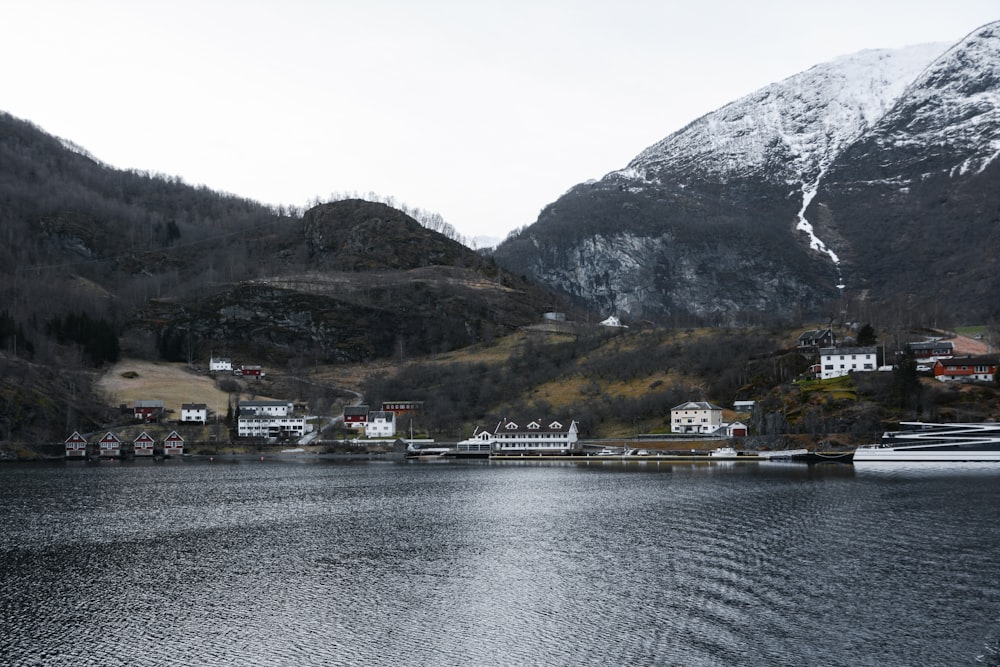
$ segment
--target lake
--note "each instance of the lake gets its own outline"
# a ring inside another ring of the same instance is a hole
[[[708,462],[693,463],[347,462],[182,459],[163,461],[0,465],[0,612],[0,663],[12,665],[728,665],[996,665],[1000,624],[1000,466],[989,464],[820,464]]]

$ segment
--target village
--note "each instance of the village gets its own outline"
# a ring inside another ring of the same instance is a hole
[[[342,415],[323,418],[305,416],[303,406],[286,399],[239,398],[225,435],[218,428],[221,416],[205,403],[183,402],[175,409],[161,398],[147,397],[119,407],[132,425],[161,425],[173,422],[179,427],[156,439],[146,429],[131,437],[111,431],[86,437],[75,431],[65,441],[65,458],[177,457],[185,455],[185,438],[178,432],[185,426],[207,426],[214,419],[216,427],[209,440],[264,445],[283,444],[298,445],[321,444],[323,426],[342,426],[343,440],[355,444],[388,444],[400,440],[414,450],[434,444],[433,438],[413,439],[412,425],[423,409],[422,401],[384,401],[376,408],[361,401],[343,406]],[[491,428],[476,428],[471,437],[454,444],[454,450],[467,456],[485,452],[576,452],[580,450],[577,421],[516,420],[504,419]],[[971,339],[934,337],[924,341],[907,343],[903,353],[913,356],[918,373],[943,382],[994,382],[1000,362],[987,346]],[[798,337],[797,350],[816,359],[806,375],[822,381],[854,373],[887,372],[894,369],[878,346],[858,346],[852,339],[840,346],[832,328],[808,329]],[[754,400],[736,400],[726,409],[708,400],[689,400],[670,409],[669,423],[671,436],[735,441],[748,435],[747,419],[752,413]],[[235,365],[229,357],[210,357],[208,370],[211,377],[232,375],[246,381],[260,380],[267,375],[260,364]]]

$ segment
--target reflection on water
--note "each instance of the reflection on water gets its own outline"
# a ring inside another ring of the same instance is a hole
[[[912,473],[885,465],[669,464],[373,463],[353,464],[176,461],[166,465],[13,465],[0,467],[0,499],[5,507],[0,534],[0,603],[6,624],[0,640],[0,663],[53,665],[268,664],[291,665],[582,665],[858,665],[969,664],[986,652],[1000,624],[997,506],[1000,471],[921,468]]]

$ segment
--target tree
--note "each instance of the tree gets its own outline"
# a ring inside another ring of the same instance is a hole
[[[874,346],[877,342],[877,338],[876,333],[871,324],[865,324],[860,329],[857,336],[857,342],[859,346]]]

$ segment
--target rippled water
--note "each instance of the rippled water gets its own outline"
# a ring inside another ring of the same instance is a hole
[[[25,665],[969,665],[994,648],[1000,629],[1000,467],[714,463],[666,465],[377,462],[373,464],[187,461],[0,466],[0,613],[0,664]]]

